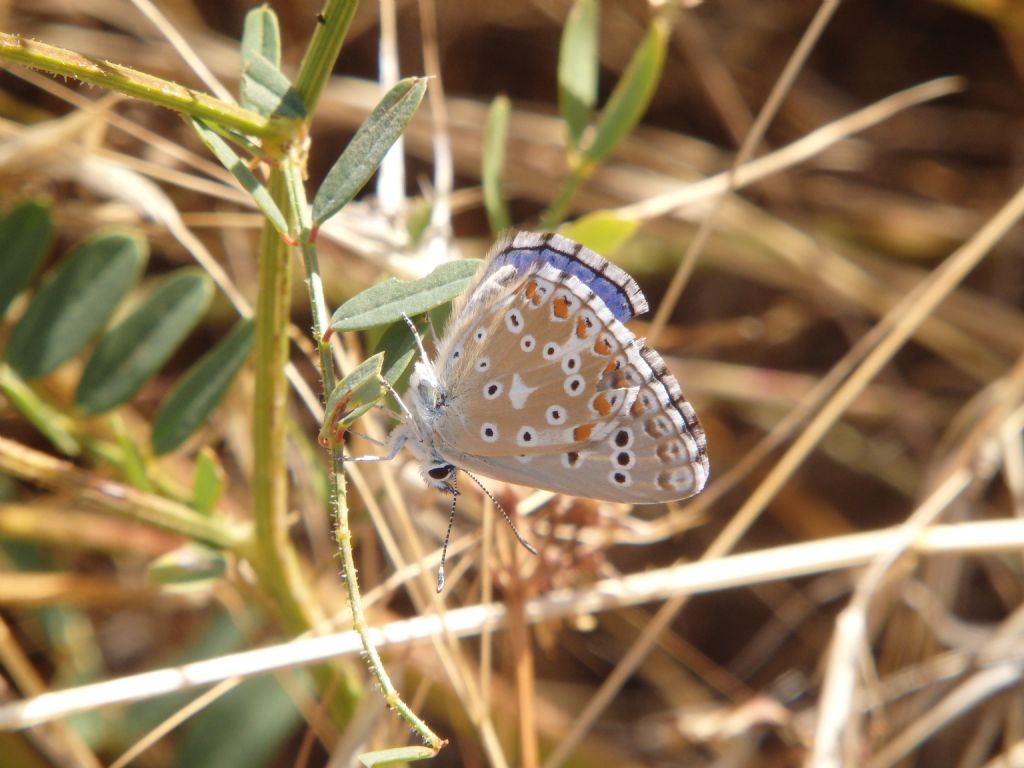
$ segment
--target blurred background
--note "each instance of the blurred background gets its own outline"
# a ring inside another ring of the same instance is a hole
[[[634,509],[487,483],[544,555],[529,559],[476,489],[463,488],[444,602],[449,608],[503,600],[515,619],[502,629],[452,642],[458,671],[442,664],[429,644],[383,654],[405,699],[449,742],[433,765],[783,766],[803,764],[813,752],[836,619],[861,580],[835,549],[835,568],[695,595],[650,636],[651,621],[673,589],[632,606],[526,624],[522,605],[557,588],[586,596],[589,585],[700,559],[741,507],[759,514],[734,548],[747,553],[900,525],[948,478],[965,471],[965,483],[944,500],[938,523],[1017,519],[1024,510],[1020,357],[1024,343],[1022,229],[1016,224],[927,316],[791,473],[775,476],[777,462],[850,369],[845,355],[1016,193],[1022,179],[1024,5],[962,0],[840,3],[784,96],[755,153],[764,156],[898,92],[941,77],[959,76],[954,92],[909,106],[848,137],[840,130],[813,156],[738,191],[653,211],[642,206],[733,167],[738,149],[820,7],[818,3],[711,0],[680,5],[673,16],[663,71],[641,123],[578,189],[565,218],[626,209],[639,226],[608,257],[637,277],[653,309],[632,328],[653,338],[707,430],[712,472],[707,492],[692,502]],[[396,2],[393,34],[401,75],[433,74],[432,90],[406,133],[404,196],[380,200],[371,184],[318,241],[326,291],[332,308],[389,274],[418,277],[446,256],[482,257],[492,241],[480,186],[488,110],[498,95],[511,99],[503,183],[514,229],[534,229],[563,185],[570,163],[558,103],[558,57],[569,1],[486,2]],[[8,470],[0,480],[0,702],[289,639],[242,558],[227,557],[217,575],[171,586],[153,578],[153,563],[188,544],[187,538],[97,508],[72,484],[33,483]],[[259,217],[176,114],[6,64],[0,74],[0,203],[5,211],[29,197],[50,201],[54,235],[48,265],[101,227],[133,227],[150,245],[146,281],[194,261],[194,252],[168,224],[168,204],[248,300],[255,299]],[[871,594],[852,717],[838,764],[949,766],[1023,765],[1024,695],[1017,672],[973,700],[950,699],[979,669],[1020,655],[1021,557],[995,548],[970,555],[901,560]],[[356,753],[409,742],[406,726],[386,711],[359,657],[334,666],[334,687],[350,686],[352,709],[342,715],[323,705],[334,693],[306,669],[255,678],[207,701],[131,757],[138,766],[350,765]],[[250,510],[252,382],[244,371],[210,422],[180,450],[158,459],[145,448],[154,411],[184,370],[227,332],[238,316],[219,293],[203,321],[162,371],[112,417],[84,420],[69,405],[83,364],[74,360],[32,386],[68,418],[84,449],[73,460],[86,478],[113,478],[157,495],[191,485],[202,461],[215,467],[224,489],[216,514],[245,522]],[[450,500],[425,489],[408,455],[352,480],[349,500],[360,578],[374,626],[436,610],[429,599]],[[166,36],[131,2],[0,3],[0,29],[205,89]],[[0,766],[108,765],[197,697],[190,692],[120,707],[103,707],[36,730],[0,734]],[[289,447],[295,543],[319,610],[345,629],[348,616],[325,499],[326,456],[315,442],[319,425],[296,398]],[[362,2],[312,126],[308,189],[314,189],[378,99],[382,5]],[[251,3],[161,2],[155,4],[218,80],[237,94],[240,32]],[[611,92],[652,21],[650,5],[631,1],[601,3],[599,106]],[[318,3],[277,0],[285,73],[293,74],[317,21]],[[8,390],[0,396],[0,437],[56,457],[61,453],[25,418]],[[711,214],[715,225],[662,329],[649,326],[702,221]],[[295,280],[293,362],[311,386],[317,382],[305,285]],[[653,644],[622,682],[598,693],[637,641]],[[135,451],[149,484],[126,476],[111,447]],[[424,555],[422,569],[402,572],[381,535],[381,519],[408,563]],[[345,360],[357,362],[379,339],[349,334]],[[23,303],[0,320],[0,345],[6,345]],[[377,413],[361,429],[383,437],[390,422]],[[582,732],[566,736],[588,706],[595,715]],[[380,450],[353,438],[354,454]]]

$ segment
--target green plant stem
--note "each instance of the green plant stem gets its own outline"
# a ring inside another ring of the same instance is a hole
[[[311,40],[301,63],[293,85],[306,107],[308,115],[313,115],[323,89],[329,78],[358,5],[358,0],[327,0],[320,15],[323,21],[318,21]]]
[[[355,625],[371,668],[384,694],[388,706],[397,710],[410,726],[436,753],[446,744],[408,706],[397,693],[368,634],[368,627],[362,607],[351,543],[345,480],[341,467],[342,453],[340,446],[330,446],[329,499],[342,561],[343,576]],[[288,152],[284,167],[289,209],[297,218],[299,230],[297,239],[301,244],[309,292],[315,336],[321,363],[323,393],[325,398],[335,387],[335,377],[329,341],[325,338],[327,313],[315,247],[312,242],[310,210],[301,178],[304,158],[298,159]],[[306,104],[308,114],[313,114],[323,88],[329,77],[356,9],[357,0],[328,0],[320,15],[324,22],[318,24],[293,86]]]
[[[592,164],[583,161],[574,164],[564,182],[555,200],[540,218],[539,226],[542,231],[552,231],[564,221],[570,210],[571,201],[580,185],[588,178],[594,167]]]
[[[0,472],[49,489],[69,492],[93,506],[126,519],[143,522],[217,548],[238,551],[244,550],[249,540],[249,533],[246,526],[234,525],[220,518],[210,517],[169,499],[109,480],[97,478],[93,473],[80,469],[65,461],[27,447],[15,441],[0,437]]]
[[[259,283],[255,332],[255,383],[253,509],[255,524],[256,566],[262,581],[273,597],[286,629],[293,634],[299,634],[317,625],[322,618],[300,572],[295,551],[289,536],[287,516],[288,506],[287,470],[285,458],[288,384],[285,374],[289,345],[287,332],[290,316],[291,270],[289,261],[290,251],[270,223],[265,223],[261,236],[259,254]],[[283,171],[273,171],[268,185],[270,193],[279,206],[287,208]]]
[[[81,55],[76,52],[6,33],[0,33],[0,60],[17,63],[52,74],[62,75],[186,114],[205,119],[249,135],[265,138],[279,137],[294,130],[286,121],[266,118],[258,114],[171,81],[166,80],[114,63]]]
[[[343,466],[343,445],[331,443],[328,447],[331,461],[331,470],[328,475],[328,498],[341,560],[342,576],[353,617],[353,626],[359,635],[368,664],[384,695],[387,705],[398,713],[435,754],[448,742],[435,734],[401,697],[389,676],[369,635],[369,627],[362,606],[353,552],[347,500],[347,489]],[[322,391],[325,397],[334,390],[336,383],[330,343],[326,337],[327,327],[326,301],[323,293],[316,248],[312,241],[312,224],[309,207],[298,171],[299,163],[289,162],[283,166],[291,206],[300,213],[299,236],[309,291],[314,336],[317,343],[320,360]]]
[[[53,407],[40,398],[30,386],[6,363],[0,362],[0,393],[7,397],[14,407],[32,423],[35,428],[66,456],[77,456],[81,451],[81,447],[73,432],[73,420],[63,412]]]
[[[255,522],[254,540],[248,554],[263,588],[270,597],[285,632],[295,636],[325,625],[326,619],[302,571],[299,558],[289,535],[286,452],[288,383],[285,374],[285,365],[288,360],[291,282],[290,247],[285,244],[272,224],[265,221],[260,240],[258,297],[255,315],[255,356],[253,514]],[[313,671],[321,691],[334,691],[327,704],[336,722],[343,724],[349,720],[359,696],[358,687],[340,664],[316,666]],[[268,186],[271,195],[294,226],[283,168],[293,169],[294,155],[282,161],[282,169],[272,172]]]

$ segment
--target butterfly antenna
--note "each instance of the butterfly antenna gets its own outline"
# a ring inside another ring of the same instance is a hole
[[[413,335],[419,351],[421,361],[426,365],[430,366],[430,362],[423,345],[421,337],[415,325],[408,315],[402,312],[402,317]]]
[[[522,535],[514,523],[505,509],[477,477],[464,469],[462,469],[481,489],[487,496],[495,507],[500,511],[508,525],[522,546],[532,554],[537,555],[537,551]]]
[[[452,496],[452,501],[447,528],[443,544],[441,560],[437,576],[437,593],[441,593],[443,589],[445,581],[445,567],[446,555],[452,531],[456,508],[456,502],[459,495],[457,484],[457,471],[453,473],[451,486]]]

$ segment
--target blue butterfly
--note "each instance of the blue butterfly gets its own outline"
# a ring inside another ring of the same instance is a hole
[[[406,419],[390,436],[391,456],[407,445],[420,462],[427,483],[457,496],[457,471],[477,472],[500,480],[593,499],[642,504],[682,499],[702,491],[710,471],[705,436],[694,411],[658,354],[626,328],[625,323],[649,308],[639,286],[627,273],[592,251],[560,235],[523,232],[494,246],[474,281],[456,301],[432,361],[421,348],[421,360],[415,364],[403,407]],[[443,558],[437,589],[443,585]]]

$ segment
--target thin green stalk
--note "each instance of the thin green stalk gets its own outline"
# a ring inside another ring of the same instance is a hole
[[[65,456],[78,456],[81,451],[81,447],[73,432],[73,420],[62,411],[52,406],[37,395],[33,389],[6,363],[0,362],[0,391],[29,422]]]
[[[363,610],[354,559],[348,514],[346,481],[343,468],[343,445],[331,443],[329,447],[331,467],[328,478],[328,501],[335,526],[335,536],[341,557],[342,576],[353,617],[353,626],[359,635],[368,664],[384,695],[387,705],[398,712],[411,728],[435,754],[446,744],[404,701],[391,680],[369,635],[369,626]],[[320,359],[322,390],[325,397],[334,390],[336,383],[330,344],[326,337],[326,301],[323,293],[316,249],[312,241],[312,222],[308,203],[298,170],[300,164],[289,162],[283,166],[290,205],[299,212],[299,236],[309,291],[314,336],[317,342]]]
[[[555,200],[541,216],[539,226],[542,231],[551,231],[558,227],[565,219],[569,212],[572,199],[580,185],[584,182],[593,170],[593,165],[582,161],[574,166],[566,178],[558,195]]]
[[[319,16],[316,28],[301,64],[293,85],[296,91],[302,98],[309,116],[314,113],[322,91],[332,72],[358,4],[358,0],[327,0]]]
[[[260,242],[259,257],[259,285],[256,311],[255,344],[254,460],[253,497],[257,557],[256,566],[266,587],[272,594],[288,632],[299,634],[317,625],[323,618],[316,610],[317,602],[313,600],[301,574],[288,531],[287,470],[285,458],[288,386],[285,371],[289,349],[287,329],[289,324],[291,283],[290,251],[271,224],[265,223]],[[268,187],[276,203],[284,210],[289,204],[282,170],[272,172]]]
[[[285,244],[272,224],[265,222],[260,241],[259,268],[260,272],[256,319],[254,365],[255,369],[253,513],[255,522],[254,541],[250,555],[263,587],[271,597],[283,625],[290,634],[297,635],[324,625],[326,619],[302,571],[300,561],[289,534],[286,452],[288,384],[284,373],[289,351],[288,331],[290,319],[291,271],[291,247]],[[358,686],[341,664],[317,666],[312,670],[321,691],[334,691],[327,705],[336,722],[345,723],[350,719],[360,693]],[[301,166],[301,151],[294,144],[277,171],[272,172],[268,185],[270,193],[289,221],[292,236],[298,229],[286,180],[288,174],[298,174]]]
[[[341,555],[343,576],[353,616],[354,627],[359,634],[368,662],[384,694],[387,705],[398,711],[418,736],[436,753],[446,744],[404,702],[391,681],[369,636],[368,627],[362,607],[351,543],[345,479],[341,465],[342,447],[332,445],[330,449],[331,467],[328,498],[335,524],[335,533]],[[335,378],[330,345],[325,336],[327,315],[316,251],[312,241],[310,209],[301,180],[301,163],[288,160],[284,167],[290,210],[297,214],[299,226],[298,240],[301,244],[309,290],[315,337],[320,357],[323,394],[325,398],[335,387]],[[293,87],[303,98],[309,115],[313,114],[323,88],[330,75],[357,5],[357,0],[327,0],[315,33],[301,65]]]
[[[387,706],[398,712],[411,728],[436,755],[446,744],[447,740],[440,738],[408,705],[401,697],[391,680],[369,635],[369,628],[362,607],[352,549],[351,532],[349,527],[345,477],[340,465],[340,450],[332,447],[331,456],[335,468],[330,477],[331,502],[332,510],[336,517],[335,535],[342,558],[342,573],[353,615],[353,626],[359,635],[367,661],[384,695]]]
[[[98,509],[127,519],[146,523],[214,547],[238,552],[244,550],[250,538],[246,527],[231,524],[223,519],[203,514],[175,501],[106,479],[98,478],[91,472],[80,469],[69,463],[0,436],[0,473],[55,490],[72,492]]]
[[[258,114],[171,81],[166,80],[114,63],[84,56],[72,51],[10,34],[0,32],[0,60],[18,63],[51,74],[61,75],[117,92],[237,130],[242,133],[263,138],[274,138],[295,130],[283,121],[266,118]]]

